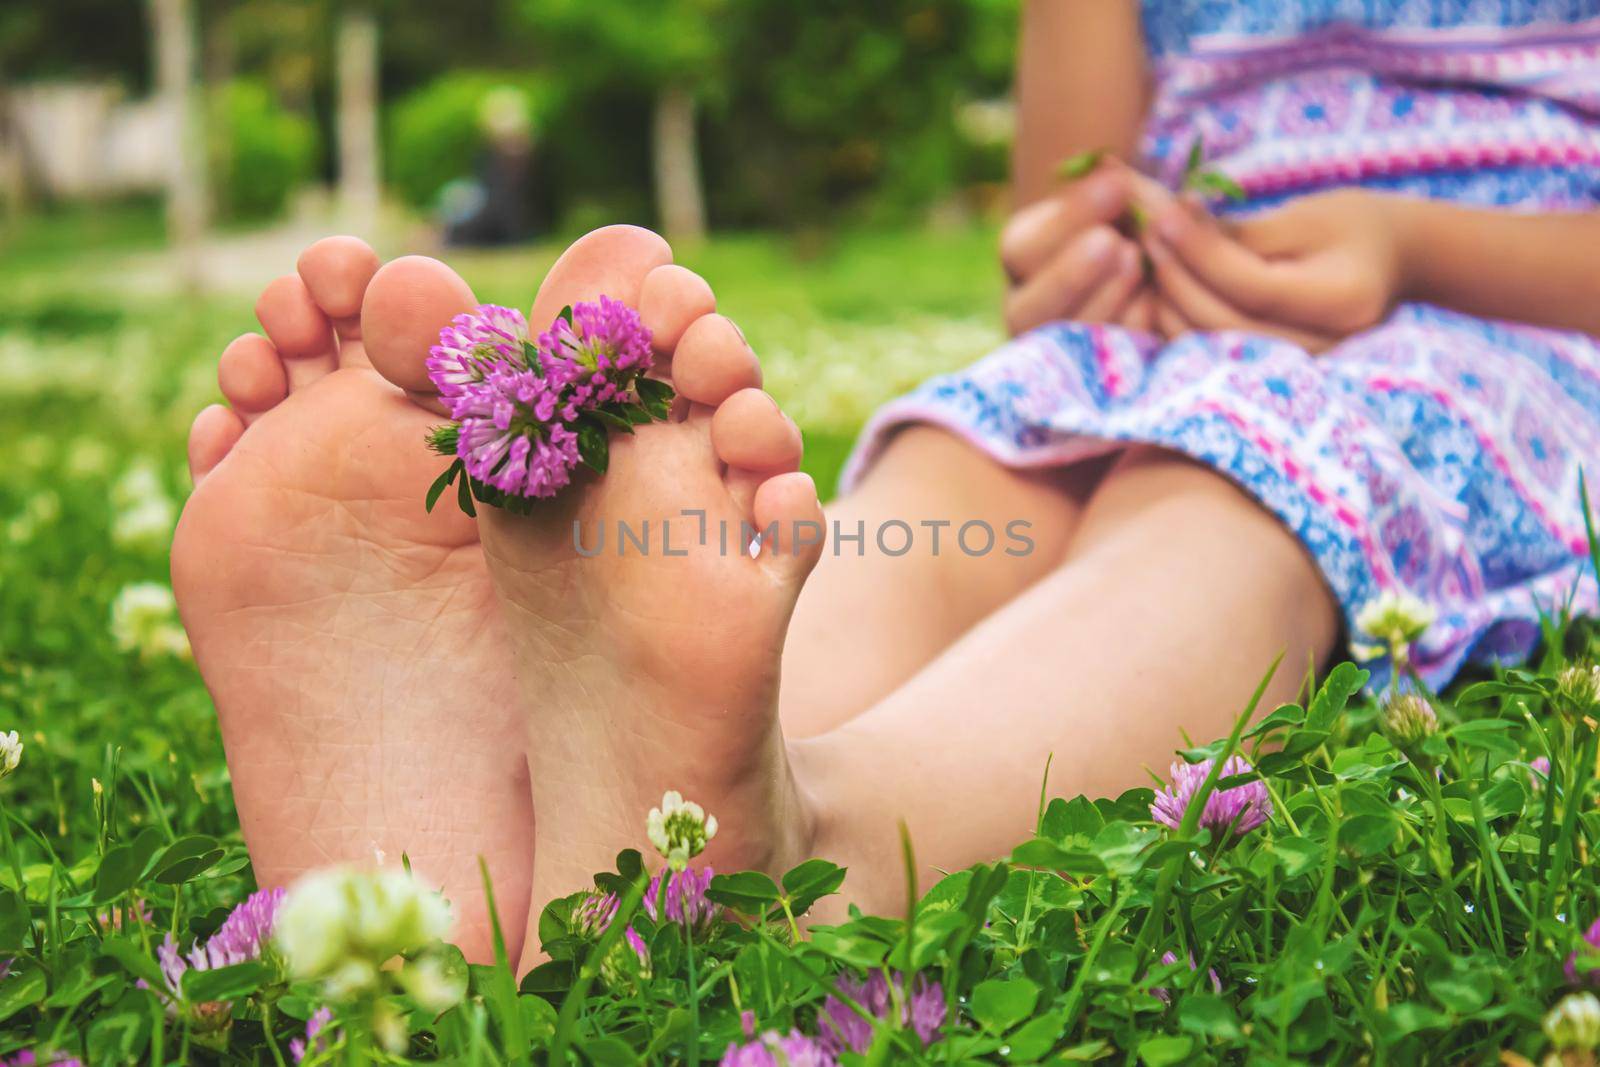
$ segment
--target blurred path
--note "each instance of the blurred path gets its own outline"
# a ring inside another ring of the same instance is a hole
[[[212,230],[200,249],[202,292],[211,295],[233,295],[258,291],[272,279],[292,269],[299,254],[308,244],[331,234],[350,232],[349,228],[335,211],[318,208],[296,211],[290,219],[267,228],[236,232]],[[134,296],[182,296],[180,261],[170,248],[115,256],[105,264],[105,278],[99,280],[108,290]],[[408,251],[430,250],[435,243],[431,233],[403,216],[382,216],[375,233],[358,233],[387,258],[402,246]]]

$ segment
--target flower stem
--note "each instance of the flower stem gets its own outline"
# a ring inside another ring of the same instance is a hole
[[[786,894],[780,898],[779,903],[787,921],[793,944],[798,944],[800,940],[800,934],[795,916],[792,911],[789,898]]]
[[[286,1067],[276,1036],[274,1032],[272,1006],[270,1000],[264,1000],[262,1004],[262,1028],[276,1067]]]
[[[1451,881],[1449,845],[1444,823],[1445,815],[1442,792],[1432,768],[1412,764],[1429,797],[1432,813],[1430,824],[1430,837],[1429,852],[1438,873],[1444,882]]]
[[[1103,947],[1115,922],[1127,900],[1128,892],[1125,890],[1118,892],[1105,916],[1097,926],[1094,939],[1078,968],[1072,984],[1068,991],[1063,1015],[1069,1033],[1075,1023],[1079,1004],[1088,975],[1092,972],[1094,963]]]
[[[9,812],[3,802],[0,802],[0,834],[2,834],[6,857],[14,875],[18,897],[26,904],[27,895],[20,855],[16,846],[10,825]]]
[[[699,1067],[700,1059],[700,1024],[699,1005],[700,993],[697,981],[694,948],[694,940],[690,926],[686,921],[683,925],[689,992],[690,1031],[689,1039],[688,1058],[689,1067]]]
[[[1562,824],[1555,841],[1555,857],[1548,874],[1549,879],[1548,890],[1551,907],[1555,908],[1559,890],[1568,883],[1566,871],[1571,855],[1578,817],[1589,780],[1593,774],[1596,751],[1596,734],[1585,727],[1581,740],[1575,738],[1569,749],[1572,754],[1565,776],[1567,787],[1562,798],[1563,804]]]

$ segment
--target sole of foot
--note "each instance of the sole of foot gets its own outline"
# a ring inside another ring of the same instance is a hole
[[[240,818],[259,883],[284,885],[306,870],[330,864],[400,864],[403,856],[451,900],[459,919],[454,938],[473,961],[490,961],[494,947],[477,861],[482,857],[493,876],[499,910],[514,952],[519,948],[532,876],[532,814],[524,753],[525,717],[515,709],[510,646],[473,521],[444,509],[426,515],[420,502],[441,464],[424,446],[424,433],[439,421],[372,369],[372,362],[421,364],[442,323],[472,306],[471,292],[439,264],[411,257],[380,267],[373,250],[354,238],[329,238],[306,249],[295,270],[268,285],[256,307],[264,333],[240,337],[221,354],[218,380],[227,403],[202,410],[190,432],[189,455],[196,486],[179,523],[172,552],[173,585],[200,671],[216,703]]]
[[[645,846],[644,817],[668,789],[678,790],[719,817],[721,830],[704,859],[724,869],[779,869],[805,858],[813,831],[777,722],[779,666],[787,625],[802,584],[822,552],[822,513],[811,478],[799,471],[801,432],[760,387],[760,365],[735,324],[715,312],[711,288],[699,277],[672,262],[669,246],[653,232],[610,226],[579,239],[553,266],[534,303],[529,328],[544,330],[564,306],[605,295],[637,308],[655,340],[658,375],[669,379],[679,395],[671,420],[612,437],[609,469],[602,478],[583,474],[562,494],[523,517],[483,507],[479,522],[489,572],[504,609],[526,724],[536,840],[531,933],[543,904],[589,886],[592,873],[612,868],[618,850]],[[428,381],[418,367],[377,364],[393,381],[427,403]],[[527,938],[524,967],[540,959],[535,937]],[[756,555],[747,551],[756,531],[766,531]]]

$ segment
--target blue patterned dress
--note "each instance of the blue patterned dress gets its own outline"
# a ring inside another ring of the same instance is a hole
[[[845,473],[846,486],[859,478],[894,427],[915,421],[942,425],[1010,466],[1067,465],[1137,441],[1176,450],[1210,465],[1244,487],[1302,540],[1341,603],[1350,627],[1359,608],[1383,592],[1406,591],[1432,604],[1438,619],[1413,654],[1425,681],[1442,686],[1466,663],[1516,662],[1537,644],[1540,618],[1567,605],[1592,613],[1597,605],[1579,497],[1580,467],[1600,478],[1600,341],[1585,335],[1486,320],[1414,303],[1316,358],[1286,341],[1239,332],[1190,335],[1173,343],[1111,327],[1056,323],[1018,338],[964,371],[940,377],[884,407],[868,425]],[[1144,0],[1145,33],[1157,86],[1143,145],[1154,172],[1175,184],[1194,138],[1201,137],[1209,163],[1239,181],[1249,199],[1225,210],[1252,212],[1308,191],[1353,185],[1529,212],[1593,209],[1600,198],[1600,0]]]

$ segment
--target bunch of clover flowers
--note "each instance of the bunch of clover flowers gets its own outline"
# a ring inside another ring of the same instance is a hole
[[[453,421],[434,430],[429,437],[430,448],[455,460],[430,488],[425,502],[430,511],[446,488],[455,482],[461,509],[475,515],[474,500],[521,513],[530,511],[534,500],[549,499],[568,486],[579,464],[603,475],[609,464],[609,432],[632,433],[635,426],[667,418],[674,393],[667,384],[644,376],[653,366],[651,335],[634,309],[603,295],[596,301],[568,306],[537,340],[530,340],[528,323],[518,310],[487,304],[456,317],[442,332],[425,365]]]
[[[690,993],[688,1003],[691,1043],[697,1045],[700,1031],[698,983],[694,948],[697,937],[707,937],[722,918],[722,909],[707,896],[714,874],[709,865],[691,869],[690,863],[717,834],[717,819],[676,791],[667,791],[660,807],[652,808],[646,818],[646,835],[667,864],[646,882],[636,852],[628,851],[618,858],[632,857],[633,877],[596,876],[596,889],[569,897],[568,932],[587,945],[587,956],[559,1011],[548,1055],[549,1063],[565,1063],[575,1034],[576,1016],[592,980],[600,977],[608,988],[625,995],[638,991],[639,983],[653,978],[650,947],[631,922],[640,907],[653,920],[680,929]]]
[[[186,995],[184,980],[186,973],[211,971],[259,959],[267,952],[272,938],[277,913],[285,895],[283,889],[269,888],[255,892],[233,909],[214,933],[204,942],[194,941],[189,952],[183,954],[173,933],[168,931],[156,951],[163,982],[155,991],[165,1005],[169,1016],[185,1015],[200,1034],[225,1030],[231,1022],[233,1005],[230,1001],[190,1001]],[[139,986],[150,988],[142,978]]]

